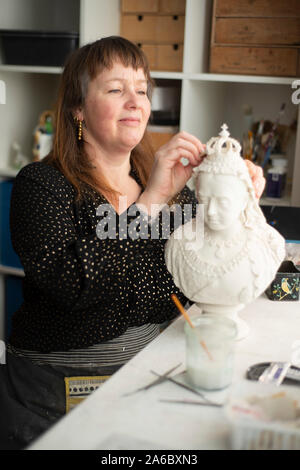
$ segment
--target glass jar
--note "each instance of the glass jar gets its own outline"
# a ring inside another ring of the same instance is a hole
[[[237,332],[237,327],[234,321],[217,314],[203,314],[193,320],[194,329],[186,322],[184,327],[186,342],[186,364],[187,378],[191,385],[200,388],[207,390],[217,390],[222,389],[231,384],[234,366],[234,356]]]

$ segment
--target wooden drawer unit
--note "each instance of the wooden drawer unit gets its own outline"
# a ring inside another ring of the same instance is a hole
[[[212,24],[210,62],[210,72],[219,73],[227,73],[280,76],[297,76],[298,61],[300,44],[300,0],[292,0],[288,2],[283,0],[214,0]]]
[[[170,71],[182,71],[183,63],[183,52],[186,0],[122,0],[121,5],[122,10],[121,21],[121,35],[126,38],[139,45],[145,53],[148,59],[151,70]]]
[[[300,17],[298,18],[216,18],[215,23],[215,29],[214,42],[217,44],[238,44],[271,45],[300,45]]]
[[[221,73],[254,75],[277,76],[285,76],[292,77],[297,76],[297,69],[298,53],[297,49],[273,47],[268,48],[262,47],[253,47],[215,46],[211,48],[210,67],[210,72],[215,73]]]
[[[122,0],[121,3],[121,11],[124,13],[157,13],[159,10],[159,0]]]
[[[144,13],[177,14],[185,14],[185,10],[186,0],[122,0],[121,7],[122,13]]]
[[[121,35],[134,42],[157,44],[162,44],[183,43],[184,39],[184,25],[185,17],[182,15],[129,15],[122,15],[121,24]]]
[[[147,57],[149,64],[151,70],[170,71],[181,71],[183,63],[183,44],[163,45],[139,44],[142,49]]]
[[[173,14],[178,14],[185,15],[186,1],[187,0],[160,0],[159,7],[159,11],[160,13]]]
[[[138,43],[139,47],[142,49],[148,60],[150,70],[156,70],[157,58],[157,49],[156,51],[157,46],[155,45]]]
[[[149,43],[154,42],[154,38],[156,38],[157,22],[156,16],[150,15],[129,15],[125,14],[127,15],[122,15],[121,22],[121,35],[130,40],[134,42]]]
[[[215,13],[216,17],[244,17],[248,18],[253,17],[299,17],[299,0],[217,0],[215,8]]]
[[[163,71],[181,71],[183,64],[183,44],[174,44],[172,45],[160,45],[156,46],[157,48],[157,56],[156,69]]]

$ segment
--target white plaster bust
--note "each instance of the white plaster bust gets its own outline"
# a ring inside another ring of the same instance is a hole
[[[194,171],[195,184],[198,202],[204,205],[204,237],[193,236],[195,241],[191,243],[190,233],[196,233],[198,222],[194,219],[185,224],[182,236],[175,230],[165,246],[165,258],[167,267],[172,276],[177,287],[204,312],[213,312],[228,316],[237,322],[239,340],[248,334],[248,325],[239,318],[237,312],[264,292],[274,278],[279,267],[285,256],[285,239],[267,223],[258,203],[247,167],[240,154],[241,146],[235,139],[230,138],[227,126],[223,125],[220,137],[210,139],[207,144],[207,157]]]

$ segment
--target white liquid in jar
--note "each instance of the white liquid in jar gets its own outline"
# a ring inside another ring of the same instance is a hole
[[[220,360],[216,360],[210,361],[202,360],[198,365],[196,361],[191,360],[187,365],[187,377],[189,381],[193,386],[209,390],[215,390],[224,388],[228,386],[231,382],[233,370],[233,358],[231,355],[226,358]]]

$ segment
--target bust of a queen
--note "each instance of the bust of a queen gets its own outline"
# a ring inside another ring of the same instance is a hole
[[[165,247],[165,258],[167,267],[171,274],[177,287],[183,292],[188,299],[196,303],[203,313],[213,313],[226,316],[236,321],[238,329],[238,339],[245,337],[248,332],[248,324],[238,317],[238,312],[262,294],[272,281],[285,255],[285,240],[276,230],[267,223],[257,200],[247,166],[240,155],[241,147],[237,140],[231,138],[225,123],[218,137],[210,139],[206,145],[207,155],[199,166],[194,171],[194,175],[198,204],[203,210],[204,231],[201,237],[195,235],[199,229],[196,218],[185,224],[183,232],[180,227],[173,232]],[[190,233],[194,234],[194,243]],[[180,230],[180,234],[175,233]]]

